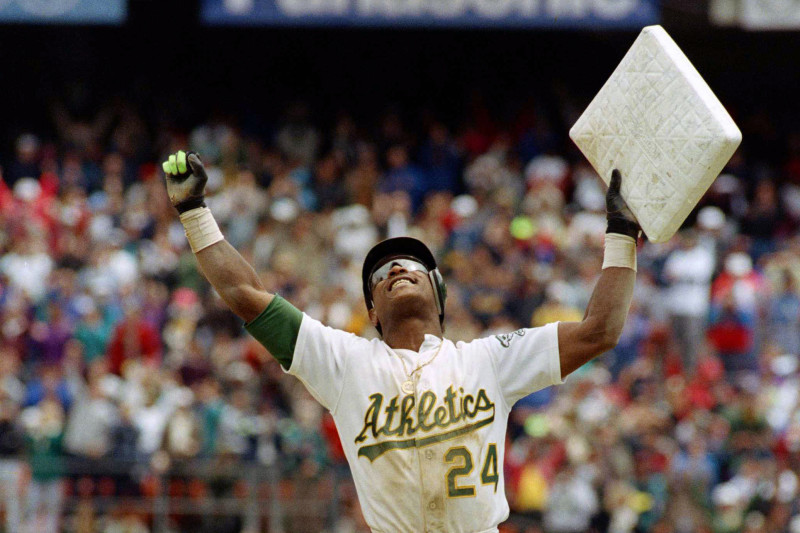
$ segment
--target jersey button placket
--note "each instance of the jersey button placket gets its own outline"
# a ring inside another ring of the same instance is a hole
[[[445,478],[442,464],[436,460],[441,458],[435,451],[436,444],[430,444],[424,448],[418,448],[417,451],[421,465],[425,464],[420,473],[422,495],[426,513],[425,521],[428,529],[439,530],[445,523],[443,495],[442,491],[444,487]],[[415,381],[416,388],[415,395],[418,406],[422,395],[427,391],[431,389],[431,378],[425,375],[431,368],[424,368]]]
[[[420,486],[419,484],[421,502],[423,506],[423,520],[426,526],[428,519],[426,511],[424,502],[428,499],[429,495],[426,490],[425,477],[426,468],[424,466],[423,455],[423,450],[415,446],[415,450],[418,460],[418,473],[420,481]],[[422,391],[420,389],[420,375],[418,373],[411,376],[409,382],[414,386],[407,392],[415,397],[415,405],[419,405],[420,397]],[[425,532],[429,533],[429,529],[426,527]]]

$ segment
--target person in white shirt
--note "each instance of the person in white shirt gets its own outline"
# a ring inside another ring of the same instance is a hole
[[[664,273],[669,283],[667,290],[666,305],[679,346],[685,372],[693,372],[696,363],[698,352],[705,336],[710,304],[710,288],[716,261],[714,250],[706,244],[700,242],[692,230],[681,234],[680,246],[669,255],[664,267]]]

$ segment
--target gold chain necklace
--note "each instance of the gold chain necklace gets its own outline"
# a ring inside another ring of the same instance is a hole
[[[414,374],[416,373],[426,366],[433,362],[434,359],[439,355],[444,343],[444,339],[442,338],[435,354],[427,361],[418,366],[409,373],[407,366],[403,358],[392,349],[388,344],[384,343],[389,351],[399,359],[402,365],[404,372],[408,379],[402,383],[401,388],[404,393],[409,394],[414,393],[414,382],[413,384]]]

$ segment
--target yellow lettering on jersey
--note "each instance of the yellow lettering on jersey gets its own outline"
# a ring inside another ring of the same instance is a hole
[[[418,418],[419,426],[421,431],[429,431],[435,427],[435,422],[428,423],[427,419],[434,407],[437,399],[435,394],[429,390],[421,394],[418,412]]]
[[[365,413],[364,422],[364,428],[361,433],[356,439],[356,443],[361,442],[366,439],[365,432],[371,428],[374,435],[377,434],[377,422],[380,412],[380,408],[383,401],[383,394],[377,393],[369,397],[372,402]]]
[[[369,396],[370,404],[365,412],[363,429],[355,439],[356,444],[363,443],[371,438],[377,440],[385,436],[408,437],[420,433],[419,437],[396,440],[384,440],[359,447],[358,456],[363,456],[372,461],[387,451],[395,449],[417,448],[456,438],[485,426],[494,421],[495,406],[484,389],[480,389],[476,395],[465,394],[462,387],[456,392],[451,385],[447,390],[441,404],[437,405],[438,399],[435,393],[428,391],[421,394],[418,405],[415,395],[395,396],[383,408],[384,396],[378,393]],[[425,435],[437,429],[444,429],[463,422],[467,422],[452,430],[430,435]],[[476,417],[480,420],[472,422]],[[399,410],[399,417],[395,416]]]

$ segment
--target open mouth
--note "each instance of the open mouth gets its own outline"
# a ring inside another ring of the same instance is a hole
[[[388,290],[390,292],[397,286],[406,284],[410,285],[417,284],[414,280],[409,277],[403,276],[394,279],[389,285]]]

